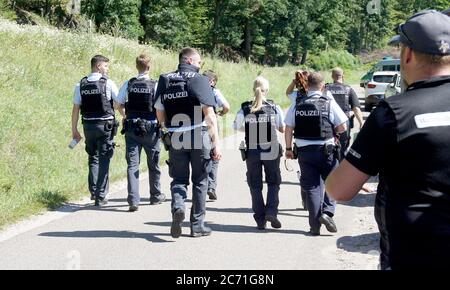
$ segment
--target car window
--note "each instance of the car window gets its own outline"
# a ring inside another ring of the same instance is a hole
[[[382,69],[384,71],[396,71],[396,65],[384,65]]]
[[[393,80],[393,76],[391,75],[377,75],[373,76],[373,78],[374,83],[375,82],[384,83],[391,83]]]

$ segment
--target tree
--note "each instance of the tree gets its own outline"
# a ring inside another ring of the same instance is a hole
[[[141,0],[94,0],[92,1],[82,1],[81,9],[82,13],[93,19],[98,30],[98,31],[111,34],[119,34],[119,36],[123,36],[128,38],[137,39],[144,35],[144,31],[139,21],[140,19],[140,14]]]

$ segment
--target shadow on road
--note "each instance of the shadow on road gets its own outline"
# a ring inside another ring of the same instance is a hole
[[[380,252],[379,245],[379,240],[380,236],[379,233],[373,233],[369,234],[365,234],[356,236],[344,236],[339,238],[336,243],[337,247],[346,251],[351,252],[358,252],[366,254],[370,254],[370,252]]]
[[[233,213],[253,213],[252,209],[250,208],[217,208],[207,207],[206,210],[209,211],[216,212]]]
[[[217,224],[210,222],[205,225],[211,228],[213,232],[241,233],[259,233],[263,234],[270,233],[293,234],[310,236],[308,232],[300,230],[291,230],[275,229],[271,229],[269,223],[266,230],[258,230],[255,226],[237,225],[229,225]],[[147,222],[146,225],[158,226],[170,228],[172,222]],[[184,222],[182,227],[190,227],[189,222]],[[326,236],[325,234],[321,236]]]
[[[281,184],[282,185],[287,185],[300,186],[300,182],[283,181],[282,181]]]
[[[45,232],[38,235],[41,236],[47,237],[70,238],[125,238],[129,239],[134,238],[144,239],[151,242],[157,243],[174,242],[172,241],[167,241],[156,236],[170,236],[170,233],[139,233],[127,231],[108,231],[84,231],[62,232]]]
[[[363,194],[358,194],[356,197],[351,200],[347,202],[338,202],[341,204],[349,206],[358,207],[373,207],[375,203],[375,198],[376,194],[374,193],[361,193]]]

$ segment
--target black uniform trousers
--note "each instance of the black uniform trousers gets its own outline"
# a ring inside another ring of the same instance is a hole
[[[187,188],[189,184],[190,173],[190,167],[192,167],[192,175],[191,179],[193,184],[192,191],[192,204],[190,216],[191,228],[194,232],[201,231],[204,225],[204,220],[206,212],[206,197],[208,186],[208,174],[211,169],[211,139],[205,127],[183,132],[176,132],[172,134],[172,145],[169,151],[169,174],[172,179],[171,186],[172,201],[171,203],[172,213],[179,209],[185,211],[185,201],[187,197]]]
[[[281,151],[277,151],[275,155],[272,153],[269,154],[263,150],[249,149],[247,152],[246,166],[247,164],[247,182],[250,190],[252,201],[252,207],[254,214],[254,219],[258,225],[263,225],[265,222],[265,215],[277,216],[278,212],[279,198],[279,193],[281,181],[280,163]],[[266,181],[268,188],[266,200],[265,204],[262,191],[263,189],[263,168],[265,175]]]
[[[112,132],[111,127],[107,128],[106,123],[109,121],[89,121],[83,120],[83,126],[85,138],[85,149],[89,156],[88,161],[89,167],[88,184],[91,195],[99,198],[104,199],[108,193],[109,187],[109,170],[110,160],[113,156],[114,148],[112,137]]]
[[[147,133],[143,136],[137,136],[134,132],[134,128],[132,126],[125,132],[126,150],[126,158],[128,166],[127,168],[128,194],[127,202],[131,205],[139,205],[140,201],[139,184],[139,167],[142,149],[144,149],[146,155],[149,177],[150,201],[156,202],[163,199],[163,196],[161,192],[161,183],[160,185],[161,170],[159,165],[160,155],[160,149],[159,130],[157,124],[148,121],[146,125],[147,129]]]
[[[338,165],[338,161],[333,154],[327,156],[324,152],[324,145],[311,145],[298,148],[299,155],[298,159],[301,171],[300,184],[304,195],[306,199],[306,203],[309,213],[309,222],[310,226],[313,231],[319,231],[321,225],[319,221],[320,216],[324,213],[328,213],[332,217],[335,211],[336,202],[326,194],[324,186],[324,181],[333,169],[334,170]]]

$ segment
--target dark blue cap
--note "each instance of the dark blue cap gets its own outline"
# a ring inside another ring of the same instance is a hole
[[[395,45],[402,43],[411,48],[419,52],[432,55],[450,55],[450,17],[442,13],[435,10],[425,10],[414,15],[403,24],[399,25],[398,34],[390,40],[389,45]]]

